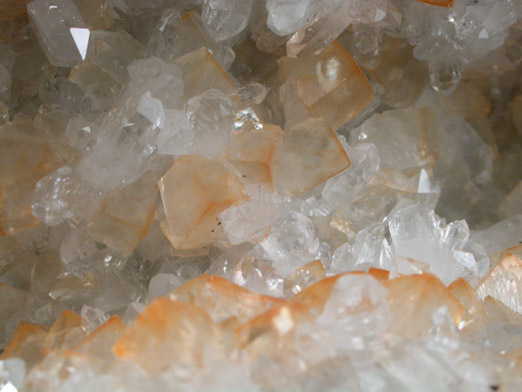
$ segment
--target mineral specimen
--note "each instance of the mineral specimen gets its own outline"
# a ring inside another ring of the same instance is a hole
[[[216,391],[266,392],[273,391],[521,391],[522,383],[522,3],[513,0],[0,0],[0,392],[154,391],[177,392]]]

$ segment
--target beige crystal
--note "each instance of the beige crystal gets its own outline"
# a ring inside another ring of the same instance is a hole
[[[276,175],[278,188],[290,195],[298,195],[321,184],[350,166],[350,161],[336,135],[327,123],[318,119],[309,119],[287,130],[283,134],[282,143],[276,154]]]
[[[248,197],[240,180],[224,162],[214,159],[209,159],[199,156],[180,156],[160,181],[159,185],[165,211],[166,221],[161,227],[175,249],[195,249],[207,246],[216,241],[222,232],[219,216],[226,209],[247,200]]]
[[[154,215],[158,190],[157,185],[151,173],[149,173],[139,180],[123,189],[119,192],[106,199],[102,209],[88,225],[88,230],[93,239],[125,254],[130,254],[147,233]]]
[[[282,57],[279,61],[279,72],[286,81],[281,90],[281,96],[284,106],[287,128],[310,117],[324,119],[334,131],[355,117],[373,101],[374,95],[369,82],[357,64],[343,46],[335,40],[318,55],[302,56],[298,58]]]
[[[240,132],[231,137],[225,146],[222,151],[222,157],[233,165],[237,169],[241,176],[243,182],[247,184],[257,184],[262,185],[272,192],[274,188],[274,161],[276,148],[281,137],[281,130],[278,126],[266,124],[262,129],[248,132]]]

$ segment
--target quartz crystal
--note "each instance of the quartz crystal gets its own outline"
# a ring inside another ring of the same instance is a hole
[[[0,392],[21,392],[372,391],[522,391],[522,2],[511,0],[0,0]]]
[[[34,26],[34,30],[51,64],[56,66],[71,67],[81,60],[85,60],[87,53],[90,40],[90,32],[88,27],[73,0],[37,0],[28,4],[28,14]]]

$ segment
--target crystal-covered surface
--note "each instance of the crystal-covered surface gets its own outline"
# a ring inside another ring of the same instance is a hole
[[[0,0],[0,390],[12,392],[141,391],[517,391],[522,390],[521,234],[522,230],[522,51],[522,8],[518,0],[411,0]]]

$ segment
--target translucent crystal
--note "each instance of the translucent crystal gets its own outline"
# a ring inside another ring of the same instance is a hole
[[[18,388],[22,388],[24,384],[26,368],[24,361],[19,359],[14,358],[0,361],[0,386],[2,391],[11,392],[18,391]]]
[[[211,35],[216,42],[220,42],[232,38],[242,32],[245,28],[250,17],[254,0],[204,0],[202,7],[202,20]]]
[[[272,125],[265,124],[262,129],[249,132],[245,132],[237,133],[230,138],[222,151],[221,156],[235,167],[240,172],[242,181],[248,184],[259,184],[264,186],[269,190],[274,190],[274,178],[275,152],[281,137],[281,132],[280,128]]]
[[[256,243],[260,241],[267,235],[270,230],[272,225],[282,212],[283,207],[281,198],[273,194],[267,193],[266,190],[255,185],[246,185],[245,190],[249,197],[248,201],[238,206],[229,208],[220,214],[219,218],[226,236],[226,241],[232,244],[240,244],[246,242]]]
[[[259,244],[272,261],[274,266],[285,276],[313,259],[319,248],[319,241],[315,230],[312,221],[308,218],[294,211],[288,211],[279,217],[273,226],[268,237]]]
[[[3,236],[12,235],[18,232],[35,226],[39,223],[31,213],[32,193],[38,180],[56,169],[59,165],[58,157],[54,154],[44,136],[38,129],[34,128],[32,121],[25,119],[19,119],[0,127],[0,138],[1,142],[0,153],[0,165],[4,173],[0,179],[0,186],[2,190],[0,206],[0,232]],[[12,162],[20,162],[24,164],[12,166]]]
[[[87,229],[92,238],[123,254],[130,254],[133,250],[147,233],[154,215],[158,190],[154,177],[150,172],[138,181],[124,188],[118,193],[107,198],[104,203],[101,210],[88,225]]]
[[[226,165],[219,161],[196,156],[185,156],[179,158],[160,181],[160,189],[166,216],[166,223],[163,228],[164,232],[174,247],[178,249],[195,249],[209,245],[217,239],[222,232],[218,215],[228,208],[247,199],[243,186],[239,180]]]
[[[90,32],[88,27],[75,4],[72,0],[37,0],[28,4],[28,14],[34,27],[34,31],[40,42],[50,62],[55,66],[72,67],[78,62],[85,59],[87,54],[90,37]]]
[[[275,33],[282,36],[290,34],[304,27],[317,11],[317,5],[315,5],[313,1],[304,1],[296,0],[290,1],[272,0],[268,0],[266,5],[268,12],[267,26]]]
[[[310,119],[292,127],[283,133],[281,148],[277,150],[276,163],[276,175],[278,188],[292,195],[296,195],[313,188],[349,167],[350,162],[336,135],[328,125],[321,120]]]
[[[220,91],[216,89],[211,89],[198,96],[189,99],[186,110],[188,118],[192,126],[194,140],[191,145],[184,154],[197,154],[209,157],[216,156],[232,135],[234,128],[234,110],[233,105],[230,99]]]
[[[73,211],[75,203],[80,191],[80,185],[74,176],[70,167],[64,166],[59,169],[55,172],[43,178],[37,183],[33,197],[32,212],[34,216],[47,225],[51,226],[55,226],[74,216]]]
[[[98,258],[98,250],[94,241],[85,233],[79,233],[76,231],[71,231],[60,246],[60,257],[66,269],[71,273],[80,277],[84,273],[91,270],[97,262],[101,262]]]
[[[317,56],[302,56],[296,59],[288,57],[282,57],[279,61],[279,71],[286,81],[281,90],[281,98],[284,104],[287,128],[310,117],[317,118],[321,117],[331,126],[334,131],[356,116],[373,101],[374,97],[370,84],[350,55],[339,42],[334,41]]]

